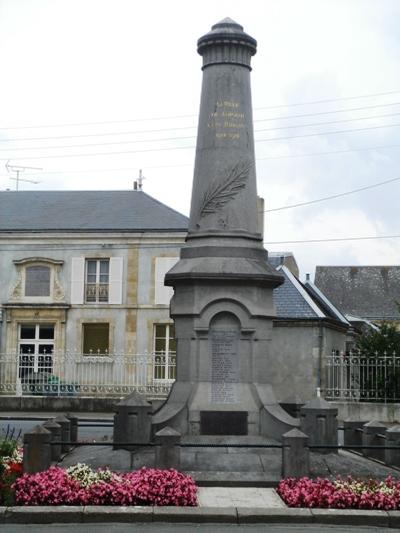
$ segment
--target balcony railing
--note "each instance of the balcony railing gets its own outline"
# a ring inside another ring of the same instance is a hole
[[[109,296],[109,283],[87,283],[85,286],[85,302],[89,303],[102,302],[108,302]]]
[[[140,354],[118,353],[102,355],[94,354],[88,355],[70,352],[55,353],[51,354],[0,354],[0,394],[15,395],[90,396],[124,396],[136,390],[153,398],[166,398],[175,378],[176,366],[176,358],[175,353],[146,353]]]

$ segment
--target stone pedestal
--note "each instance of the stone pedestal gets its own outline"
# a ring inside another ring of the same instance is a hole
[[[180,449],[179,445],[181,440],[181,434],[169,427],[166,427],[155,434],[155,442],[156,446],[155,455],[155,463],[157,468],[166,469],[171,468],[180,469]]]
[[[344,434],[344,445],[347,446],[354,446],[352,445],[361,446],[362,444],[362,435],[363,433],[362,428],[367,421],[343,420]],[[354,448],[357,452],[361,453],[361,449]]]
[[[150,442],[151,438],[151,423],[152,407],[150,403],[146,400],[144,396],[135,391],[117,404],[115,408],[116,413],[114,416],[114,429],[113,440],[117,443],[135,443],[146,444]],[[132,450],[133,446],[120,446],[117,444],[114,449],[122,448]]]
[[[295,477],[297,478],[302,477],[309,476],[310,472],[310,465],[308,443],[309,445],[309,437],[298,429],[294,429],[282,435],[282,442],[283,446],[282,451],[282,478]]]
[[[66,413],[66,417],[70,422],[70,436],[71,442],[77,442],[78,440],[78,427],[79,419],[77,415],[70,413]]]
[[[54,419],[50,419],[41,425],[51,433],[51,460],[58,462],[61,458],[61,424],[56,423]]]
[[[317,397],[304,405],[300,410],[300,429],[310,437],[309,443],[311,446],[326,445],[338,445],[338,427],[337,416],[338,410],[332,406],[321,397]],[[312,450],[322,453],[337,453],[337,450],[331,449],[325,449],[321,448]]]
[[[385,460],[385,450],[381,449],[368,449],[367,446],[385,446],[385,440],[378,435],[385,435],[387,429],[385,425],[378,421],[374,420],[363,425],[362,444],[366,447],[362,451],[364,456],[380,460],[384,462]]]
[[[399,449],[394,449],[390,450],[390,449],[385,450],[385,463],[390,466],[400,467],[400,430],[400,426],[398,425],[390,428],[386,430],[386,446],[390,447],[391,446],[395,446],[399,447]]]
[[[67,442],[71,442],[71,424],[70,420],[63,415],[59,415],[53,420],[61,426],[61,453],[65,453],[71,450],[71,444],[66,444]]]
[[[23,445],[23,472],[31,474],[43,471],[49,468],[51,461],[51,432],[39,425],[34,427],[31,431],[24,434]]]

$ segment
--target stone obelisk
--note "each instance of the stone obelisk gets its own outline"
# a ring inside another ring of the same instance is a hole
[[[243,31],[242,26],[227,18],[212,27],[211,31],[198,40],[198,52],[203,58],[203,77],[190,217],[188,236],[179,261],[166,275],[165,284],[174,287],[170,316],[174,319],[177,342],[177,379],[167,401],[153,417],[154,430],[169,425],[186,434],[279,434],[296,425],[276,404],[272,388],[275,376],[269,375],[270,347],[272,335],[272,320],[275,314],[271,290],[283,282],[283,278],[269,266],[258,223],[254,144],[250,82],[251,58],[256,52],[257,41]]]

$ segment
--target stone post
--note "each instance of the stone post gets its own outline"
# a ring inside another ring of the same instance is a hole
[[[23,471],[30,474],[46,470],[50,467],[51,461],[51,433],[46,429],[43,426],[37,425],[29,432],[24,434],[23,445]]]
[[[390,428],[386,430],[386,446],[398,446],[399,448],[398,450],[393,450],[395,449],[389,450],[390,449],[385,450],[385,463],[390,466],[400,467],[400,427],[399,425]]]
[[[66,413],[66,417],[70,422],[70,441],[73,442],[77,442],[78,440],[78,424],[79,420],[77,416],[76,415],[71,413]]]
[[[155,434],[155,441],[156,445],[155,460],[156,467],[164,469],[173,468],[180,469],[180,459],[181,449],[180,451],[181,434],[170,427],[166,427]]]
[[[310,446],[325,445],[338,445],[338,426],[337,417],[338,409],[330,405],[327,401],[320,397],[317,397],[305,404],[300,410],[300,428],[305,434],[309,435],[309,442]],[[324,448],[311,450],[323,453],[337,453],[336,449],[325,449]]]
[[[363,427],[362,442],[363,446],[384,446],[385,442],[382,438],[378,437],[378,434],[385,434],[386,430],[386,426],[378,421],[377,420],[366,423]],[[371,449],[366,448],[361,451],[365,457],[367,457],[380,460],[384,462],[385,460],[385,450]]]
[[[49,419],[41,425],[51,433],[51,460],[58,462],[61,458],[61,424],[56,423],[54,419]]]
[[[70,420],[63,415],[59,415],[53,420],[61,426],[61,452],[64,453],[68,452],[72,446],[64,443],[71,441],[71,434],[70,429],[71,425]]]
[[[344,434],[344,445],[347,446],[357,445],[360,446],[362,445],[362,435],[363,433],[362,428],[366,422],[366,421],[343,420]],[[354,450],[361,453],[361,449],[359,448]]]
[[[119,402],[115,407],[116,413],[114,416],[114,429],[113,438],[114,442],[148,444],[151,439],[151,427],[152,407],[150,403],[146,400],[144,396],[135,391]],[[124,446],[125,449],[132,450],[133,446]],[[122,448],[122,446],[114,445],[114,449]]]
[[[293,477],[300,477],[309,476],[310,470],[309,450],[308,446],[309,442],[309,437],[298,429],[293,429],[282,436],[282,442],[283,446],[282,451],[282,478]]]

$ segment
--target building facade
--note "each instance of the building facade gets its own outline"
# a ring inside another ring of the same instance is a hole
[[[0,192],[0,349],[3,359],[2,373],[9,372],[8,383],[32,384],[33,377],[44,376],[47,382],[78,384],[81,388],[96,380],[93,369],[94,365],[103,383],[126,383],[127,373],[137,371],[127,365],[128,357],[148,354],[159,355],[159,365],[150,369],[146,359],[147,378],[172,379],[175,350],[173,324],[169,317],[170,288],[164,287],[164,275],[178,259],[180,247],[186,236],[187,218],[140,191],[90,191]]]

